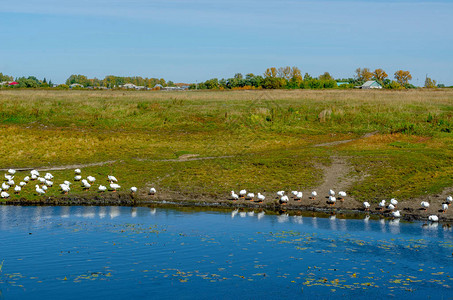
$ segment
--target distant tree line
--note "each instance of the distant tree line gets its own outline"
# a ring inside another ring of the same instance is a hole
[[[165,79],[151,78],[143,78],[139,76],[130,77],[126,77],[109,75],[102,79],[95,78],[89,79],[84,75],[71,75],[65,82],[66,85],[76,84],[80,84],[86,87],[103,87],[112,88],[119,87],[127,83],[131,83],[137,86],[142,86],[152,88],[159,84],[162,86],[176,86],[172,81],[168,81],[168,83]]]
[[[394,74],[394,80],[388,79],[388,74],[382,69],[377,69],[371,72],[369,68],[356,68],[354,78],[340,78],[336,79],[331,76],[328,71],[317,77],[312,76],[306,72],[303,77],[299,68],[286,66],[278,68],[273,67],[266,69],[263,75],[256,75],[249,73],[244,76],[240,73],[235,74],[233,78],[221,79],[215,78],[196,84],[192,84],[188,89],[217,89],[221,90],[232,89],[320,89],[343,88],[343,89],[352,88],[363,85],[367,81],[374,80],[381,84],[383,88],[394,89],[414,88],[416,87],[408,82],[413,78],[409,71],[398,70]],[[446,87],[442,85],[436,85],[436,82],[427,77],[427,81],[425,83],[425,87],[431,88],[438,87]]]
[[[394,73],[394,80],[390,80],[387,73],[382,69],[377,69],[372,71],[368,68],[356,68],[354,77],[350,78],[333,78],[328,71],[316,77],[306,73],[302,76],[301,70],[297,67],[291,67],[287,66],[278,68],[273,67],[269,68],[261,75],[256,75],[250,72],[244,76],[240,73],[236,73],[232,78],[223,79],[214,78],[198,83],[190,85],[189,89],[211,89],[215,90],[244,89],[325,89],[340,88],[344,89],[357,87],[370,80],[374,80],[381,84],[385,89],[394,89],[415,88],[415,86],[409,83],[412,77],[409,71],[399,70]],[[148,88],[154,88],[157,84],[166,87],[173,87],[175,84],[162,78],[145,78],[138,76],[128,77],[108,75],[103,79],[94,78],[90,79],[85,75],[73,74],[66,80],[65,84],[59,85],[58,88],[67,88],[73,84],[79,84],[86,88],[92,87],[117,88],[125,84],[130,83]],[[0,73],[0,87],[36,88],[55,87],[51,80],[47,81],[46,78],[39,80],[34,76],[13,78],[13,77]],[[445,87],[443,84],[439,84],[430,78],[426,76],[424,87],[428,88]],[[13,81],[19,83],[15,85],[4,84]]]

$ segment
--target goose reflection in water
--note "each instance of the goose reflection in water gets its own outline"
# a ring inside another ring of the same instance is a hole
[[[294,223],[301,224],[303,224],[303,217],[301,216],[294,216],[293,219]]]
[[[68,206],[64,206],[60,208],[60,217],[63,218],[69,218],[70,216],[70,207]]]
[[[95,211],[96,208],[94,207],[84,207],[83,210],[82,216],[83,218],[87,218],[91,219],[95,217],[96,214]]]
[[[329,218],[330,229],[334,231],[337,231],[337,226],[336,215],[334,214],[332,214]]]
[[[265,212],[263,211],[259,212],[257,215],[257,219],[259,220],[263,218],[265,214]]]
[[[385,222],[386,224],[385,219],[384,220],[383,218],[379,220],[380,226],[382,232],[385,233],[387,232]]]
[[[136,207],[132,207],[131,210],[131,217],[133,218],[137,217],[137,208]]]
[[[232,219],[235,218],[236,214],[237,215],[239,211],[240,210],[236,209],[231,212],[231,217]]]
[[[101,219],[105,218],[107,214],[107,210],[106,207],[103,206],[99,208],[99,210],[98,214]]]
[[[157,211],[157,209],[155,208],[151,208],[150,210],[150,214],[153,215],[155,215]]]
[[[284,223],[289,221],[289,215],[285,213],[285,214],[278,215],[277,218],[278,223]]]
[[[313,216],[312,219],[312,225],[314,228],[318,228],[317,217]]]
[[[399,234],[400,232],[400,220],[401,219],[397,218],[389,221],[389,228],[391,233],[394,234]]]
[[[111,219],[113,219],[119,216],[120,215],[120,211],[119,207],[115,207],[114,206],[110,207],[109,215]]]

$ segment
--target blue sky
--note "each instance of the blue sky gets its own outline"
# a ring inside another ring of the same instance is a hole
[[[215,77],[232,77],[236,72],[261,74],[270,66],[298,66],[302,71],[317,76],[328,70],[334,77],[351,77],[357,67],[382,68],[392,77],[395,71],[400,69],[412,71],[412,83],[423,85],[426,74],[440,83],[453,84],[453,1],[309,1],[231,0],[227,1],[137,0],[127,1],[109,0],[21,0],[19,5],[10,1],[0,0],[0,72],[14,76],[33,75],[62,83],[73,73],[102,78],[107,75],[157,77],[178,82],[202,81]]]

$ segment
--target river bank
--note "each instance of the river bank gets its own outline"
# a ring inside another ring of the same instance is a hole
[[[252,210],[265,211],[279,214],[286,213],[293,215],[309,212],[325,214],[325,216],[340,215],[347,218],[348,216],[356,218],[361,216],[370,215],[376,218],[392,218],[391,211],[387,209],[381,209],[376,205],[372,205],[370,210],[365,210],[361,204],[354,200],[346,197],[344,201],[339,201],[334,205],[327,204],[327,197],[320,197],[316,200],[310,199],[304,199],[300,201],[290,200],[288,204],[281,204],[277,198],[271,200],[267,199],[261,203],[253,201],[242,199],[235,201],[227,198],[215,197],[204,195],[184,195],[180,193],[171,192],[163,193],[156,195],[149,195],[144,192],[133,195],[125,192],[116,192],[114,193],[102,193],[80,196],[62,195],[30,200],[23,198],[8,199],[0,203],[4,205],[37,206],[148,206],[171,207],[226,208],[244,210]],[[453,216],[450,212],[442,213],[433,207],[426,210],[411,207],[412,201],[398,203],[397,209],[401,212],[401,219],[407,221],[427,221],[429,215],[435,214],[439,217],[439,221],[449,223],[453,222]],[[442,202],[439,197],[438,202]]]

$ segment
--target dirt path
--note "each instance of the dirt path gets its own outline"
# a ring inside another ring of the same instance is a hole
[[[331,142],[319,144],[313,145],[313,147],[328,147],[343,144],[362,139],[373,136],[374,135],[378,133],[378,131],[373,131],[375,132],[368,133],[359,138],[353,139],[343,140]]]
[[[39,167],[35,168],[31,167],[21,168],[15,168],[16,171],[30,171],[34,169],[41,171],[55,171],[66,170],[70,169],[83,168],[95,166],[99,166],[116,163],[122,161],[114,160],[107,161],[93,163],[81,164],[75,164],[60,166]],[[206,157],[198,157],[198,154],[189,154],[187,155],[183,155],[176,159],[164,159],[160,160],[148,159],[141,159],[137,158],[134,160],[141,161],[145,161],[166,162],[183,162],[190,161],[209,160],[226,158],[230,158],[235,156],[228,156]],[[0,172],[6,172],[10,168],[4,168],[0,170]]]
[[[327,207],[328,205],[326,202],[328,198],[330,188],[337,193],[340,191],[347,191],[348,189],[358,178],[351,176],[352,166],[348,163],[346,158],[337,156],[331,156],[332,164],[328,166],[321,166],[320,169],[322,169],[324,174],[323,178],[324,178],[323,182],[318,186],[312,188],[312,190],[317,192],[318,196],[315,200],[309,200],[310,204],[320,207]],[[357,208],[360,204],[350,196],[348,195],[344,201],[339,201],[334,205],[340,208]],[[311,195],[311,191],[307,191],[307,196]]]

